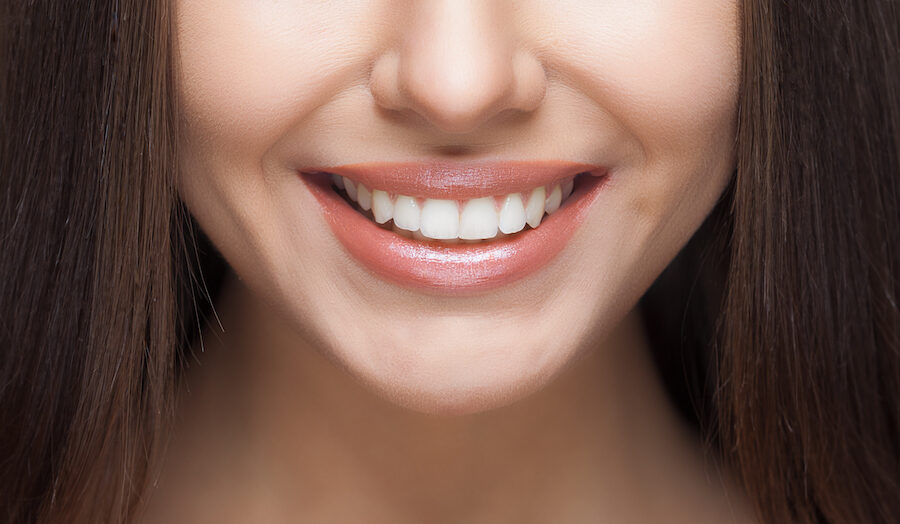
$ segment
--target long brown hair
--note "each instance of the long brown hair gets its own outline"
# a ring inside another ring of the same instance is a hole
[[[900,254],[900,143],[900,78],[897,3],[890,0],[790,2],[758,0],[743,2],[742,63],[735,178],[707,222],[649,292],[642,303],[666,383],[744,485],[760,516],[768,522],[900,522]],[[112,522],[125,520],[143,493],[171,415],[180,361],[211,298],[200,281],[206,264],[223,269],[213,249],[198,247],[195,226],[174,191],[177,116],[172,59],[170,2],[33,0],[0,4],[0,399],[0,519],[7,522]]]

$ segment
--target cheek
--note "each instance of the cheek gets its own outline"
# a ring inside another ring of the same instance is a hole
[[[273,247],[284,243],[270,241],[287,220],[274,202],[280,193],[273,182],[284,170],[272,152],[290,130],[353,83],[354,76],[363,74],[361,49],[377,47],[371,43],[372,31],[361,31],[357,27],[364,23],[356,12],[322,3],[251,0],[191,0],[178,3],[176,25],[178,95],[181,114],[179,193],[221,250],[230,252],[230,263],[244,267],[259,267],[267,263]]]
[[[176,28],[179,52],[179,85],[183,120],[190,123],[187,138],[228,151],[230,155],[259,156],[291,126],[335,95],[341,86],[352,82],[352,75],[361,74],[359,49],[373,47],[367,40],[373,32],[360,30],[355,26],[361,22],[353,12],[308,2],[234,1],[195,0],[179,4]]]
[[[739,68],[738,2],[698,0],[575,2],[569,4],[588,10],[583,17],[566,16],[550,22],[559,28],[546,52],[563,67],[557,72],[593,100],[591,117],[599,127],[612,125],[621,130],[625,152],[616,165],[615,190],[619,198],[597,218],[598,245],[616,246],[614,258],[598,248],[595,256],[606,261],[607,272],[614,279],[627,274],[628,279],[648,285],[687,241],[718,200],[732,170]],[[603,224],[620,224],[619,228],[602,229]]]
[[[645,157],[651,157],[658,152],[688,149],[685,153],[697,153],[699,145],[732,123],[738,81],[738,54],[739,46],[737,2],[715,0],[646,1],[616,0],[605,2],[585,2],[567,0],[568,9],[556,10],[558,18],[540,24],[557,28],[548,38],[546,53],[561,66],[561,73],[591,97],[596,105],[634,136],[640,144]],[[575,7],[585,11],[581,17],[570,16]]]
[[[652,155],[657,149],[668,151],[688,146],[687,154],[699,152],[690,142],[704,143],[709,136],[722,131],[733,119],[738,80],[738,51],[736,9],[727,2],[719,2],[717,8],[690,10],[679,2],[666,2],[670,5],[683,5],[649,13],[637,24],[642,30],[620,35],[616,40],[620,49],[604,63],[610,75],[609,90],[616,93],[620,104],[612,104],[621,110],[624,120],[645,145],[646,155]]]
[[[608,29],[598,63],[592,70],[597,88],[592,92],[601,106],[613,116],[634,140],[638,153],[622,166],[629,188],[631,210],[642,222],[649,236],[663,233],[677,241],[686,240],[711,208],[726,184],[731,171],[739,73],[738,11],[736,2],[686,1],[677,2],[641,3],[641,7],[620,7],[628,12],[617,19],[624,22]]]

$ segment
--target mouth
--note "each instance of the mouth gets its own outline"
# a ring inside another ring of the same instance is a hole
[[[333,233],[349,254],[376,275],[396,284],[422,291],[453,295],[484,292],[523,278],[545,266],[561,252],[582,221],[589,206],[608,178],[608,170],[599,166],[577,163],[544,161],[465,164],[453,163],[372,163],[304,169],[299,172],[301,178],[316,198]]]

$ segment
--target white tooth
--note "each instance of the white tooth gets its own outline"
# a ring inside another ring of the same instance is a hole
[[[570,196],[573,190],[574,184],[574,176],[563,181],[561,185],[562,196],[562,200],[564,200]]]
[[[532,228],[536,228],[540,223],[544,213],[545,197],[545,191],[544,187],[539,187],[534,189],[528,199],[525,209],[526,218],[527,222]]]
[[[547,196],[545,204],[545,210],[548,214],[552,214],[559,208],[561,201],[561,188],[557,183],[553,188],[548,196]]]
[[[420,228],[420,208],[415,198],[403,195],[398,195],[394,207],[393,216],[395,225],[402,229],[414,231]]]
[[[334,185],[339,189],[343,189],[344,187],[343,182],[343,178],[339,175],[335,174],[331,174],[331,178]]]
[[[483,197],[470,200],[464,206],[460,217],[459,232],[459,238],[464,239],[487,239],[496,236],[498,228],[498,217],[493,197]]]
[[[458,205],[456,201],[438,199],[426,199],[422,206],[420,228],[423,235],[433,239],[450,239],[457,238],[459,227],[459,214]]]
[[[501,232],[506,234],[519,232],[525,227],[526,221],[525,209],[521,197],[519,193],[514,193],[506,196],[500,211],[499,220],[499,228]]]
[[[367,211],[371,209],[372,205],[372,195],[368,188],[361,183],[357,186],[357,201],[361,208]]]
[[[411,232],[411,236],[413,239],[420,240],[430,240],[432,239],[428,237],[423,234],[421,230],[418,230]]]
[[[378,223],[385,223],[393,217],[393,204],[388,194],[384,191],[374,189],[372,192],[372,209],[375,220]]]
[[[345,177],[343,179],[345,189],[348,195],[351,200],[356,201],[357,199],[357,192],[355,183],[351,180]]]

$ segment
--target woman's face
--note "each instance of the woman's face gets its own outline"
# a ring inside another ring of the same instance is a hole
[[[739,56],[737,1],[711,0],[346,0],[340,1],[196,0],[177,2],[178,75],[182,116],[180,194],[243,283],[295,329],[299,344],[309,344],[392,401],[421,411],[463,413],[503,405],[541,387],[586,349],[600,347],[713,208],[732,172]],[[557,212],[539,215],[541,206],[555,208],[553,187],[584,171]],[[338,172],[355,183],[338,196],[329,176],[313,172]],[[356,193],[357,206],[377,206],[371,213],[355,211],[344,193]]]

